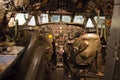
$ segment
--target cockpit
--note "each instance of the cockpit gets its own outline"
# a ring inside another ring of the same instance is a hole
[[[67,0],[64,1],[62,0],[56,2],[55,0],[42,0],[34,2],[35,1],[31,0],[29,5],[29,0],[26,0],[26,2],[16,3],[18,1],[14,0],[15,1],[2,1],[6,3],[0,2],[3,6],[5,13],[4,17],[0,17],[0,31],[1,29],[0,36],[0,57],[2,57],[0,60],[0,80],[7,80],[11,77],[11,80],[94,80],[103,80],[106,60],[106,44],[109,39],[110,29],[112,16],[111,9],[109,11],[107,8],[108,7],[112,8],[111,2],[109,2],[106,7],[105,4],[100,4],[98,6],[94,3],[102,2],[98,1],[100,0],[94,1],[85,0],[87,1],[72,0],[74,1],[70,2]],[[9,56],[9,60],[6,63],[3,61],[7,55],[6,61]],[[102,5],[105,7],[103,10],[101,7]],[[54,5],[59,5],[57,6],[52,6],[54,1]],[[69,6],[74,8],[70,9]],[[0,8],[2,10],[1,5]]]

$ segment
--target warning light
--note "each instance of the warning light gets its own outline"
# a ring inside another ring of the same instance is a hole
[[[48,35],[48,38],[51,39],[53,38],[53,35],[49,34],[51,35]]]

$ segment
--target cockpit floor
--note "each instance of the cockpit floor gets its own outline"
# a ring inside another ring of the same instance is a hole
[[[67,69],[66,71],[66,67],[64,65],[62,66],[56,66],[58,67],[54,66],[53,67],[52,69],[48,69],[48,71],[46,71],[45,80],[104,80],[102,78],[104,77],[102,76],[97,76],[96,78],[96,74],[90,73],[92,72],[88,72],[87,71],[86,76],[91,76],[89,77],[82,77],[83,75],[82,74],[78,77],[74,78],[74,74],[71,74]],[[99,72],[99,74],[104,74],[100,72]],[[85,75],[84,74],[84,76],[85,76]],[[92,77],[93,77],[93,78],[92,79]],[[95,77],[95,78],[94,79],[94,77]]]
[[[57,67],[59,68],[52,69],[46,72],[46,75],[45,80],[71,80],[69,77],[69,75],[65,73],[65,69],[62,67]]]

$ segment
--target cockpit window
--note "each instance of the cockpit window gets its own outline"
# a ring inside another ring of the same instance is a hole
[[[51,18],[51,22],[60,22],[60,15],[52,15]]]
[[[35,21],[35,17],[33,15],[29,23],[28,24],[28,25],[33,26],[37,25],[36,24]]]
[[[72,17],[68,16],[63,15],[62,18],[62,22],[70,23],[71,22],[71,18]]]
[[[84,21],[84,17],[82,16],[75,16],[74,19],[73,23],[78,23],[83,24]]]
[[[48,14],[41,14],[39,22],[42,23],[48,23],[49,22],[48,19]]]
[[[105,28],[105,23],[104,25],[105,21],[105,17],[104,16],[100,16],[99,18],[98,27],[101,28],[101,27]],[[94,17],[96,24],[97,22],[97,16]]]
[[[23,25],[26,21],[27,17],[28,19],[28,14],[19,13],[15,16],[15,20],[18,20],[18,24],[21,25]]]
[[[91,19],[89,17],[88,20],[86,24],[86,27],[89,28],[93,28],[94,26],[94,25]]]

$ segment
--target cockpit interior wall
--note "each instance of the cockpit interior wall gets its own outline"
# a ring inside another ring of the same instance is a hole
[[[40,32],[35,32],[32,37],[29,45],[28,46],[28,47],[25,53],[21,62],[20,68],[20,72],[21,76],[20,74],[20,80],[22,75],[23,79],[22,80],[24,80],[24,78],[28,75],[32,74],[34,72],[35,74],[34,69],[35,71],[39,66],[40,66],[44,65],[42,63],[39,63],[44,60],[38,60],[36,59],[43,59],[41,58],[46,56],[45,60],[43,61],[46,61],[47,63],[51,58],[52,53],[53,49],[52,51],[52,44],[47,40],[48,39],[43,36],[38,33]],[[49,49],[49,52],[46,51]],[[36,62],[37,64],[33,64]],[[37,65],[38,67],[35,67]],[[29,70],[32,69],[33,69],[33,70]],[[27,73],[30,72],[32,73]],[[39,47],[43,47],[41,48]],[[42,64],[40,65],[38,64]],[[32,75],[31,77],[33,77]],[[44,50],[43,48],[44,47]],[[41,54],[43,55],[40,55]]]
[[[112,23],[110,33],[110,37],[107,45],[108,47],[107,52],[108,54],[106,59],[107,59],[105,68],[105,72],[104,79],[102,80],[120,80],[120,74],[119,76],[120,72],[120,69],[119,71],[120,67],[120,0],[113,0],[115,1],[114,4],[113,14],[112,19]]]

